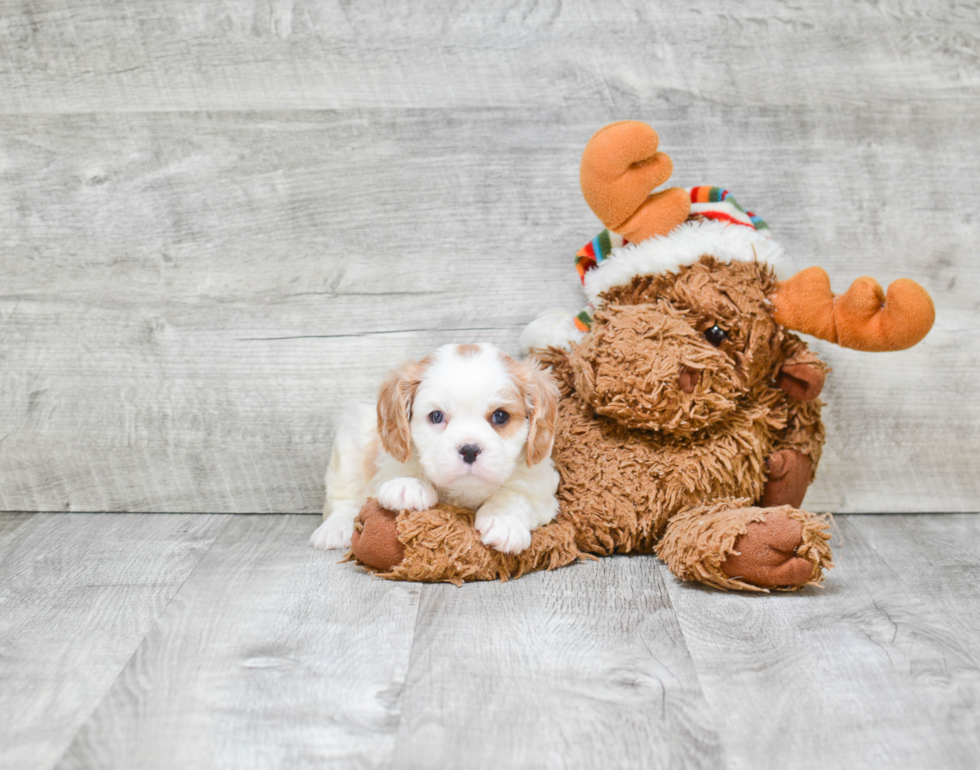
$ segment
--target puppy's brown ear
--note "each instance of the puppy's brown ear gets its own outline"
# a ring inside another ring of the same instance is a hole
[[[526,454],[528,467],[543,461],[550,455],[554,441],[558,412],[559,391],[556,383],[550,372],[543,369],[534,359],[516,365],[522,370],[523,388],[529,416],[529,429]]]
[[[409,462],[412,454],[412,442],[410,428],[412,404],[423,374],[428,365],[428,359],[418,362],[407,362],[391,372],[380,387],[377,405],[378,429],[382,445],[387,452],[400,462]]]

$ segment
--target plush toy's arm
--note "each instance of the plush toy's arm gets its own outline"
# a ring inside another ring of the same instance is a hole
[[[383,509],[372,499],[367,502],[360,512],[351,541],[353,558],[390,579],[426,582],[451,582],[459,585],[466,581],[515,578],[532,571],[558,568],[583,557],[575,542],[576,525],[569,519],[557,520],[539,528],[533,533],[530,547],[517,555],[504,553],[484,545],[474,523],[474,513],[466,509],[443,504],[423,512],[407,511],[399,513]]]
[[[775,376],[776,384],[786,392],[788,415],[786,427],[778,434],[774,449],[792,449],[808,457],[812,464],[809,481],[813,480],[820,457],[825,437],[821,416],[822,402],[818,400],[827,374],[831,369],[814,354],[797,335],[787,334],[783,346],[783,360]]]
[[[767,478],[761,502],[765,506],[789,504],[798,507],[802,504],[808,486],[814,480],[825,437],[821,414],[822,403],[818,399],[828,367],[795,335],[787,335],[783,348],[782,362],[773,376],[776,385],[785,392],[786,425],[776,434],[772,452],[767,459]]]
[[[787,426],[778,433],[774,447],[774,452],[784,449],[792,449],[806,456],[812,464],[809,481],[812,482],[820,459],[825,438],[825,431],[821,418],[822,401],[794,402],[790,401]]]

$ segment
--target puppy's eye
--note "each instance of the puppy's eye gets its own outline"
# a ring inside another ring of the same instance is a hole
[[[494,425],[501,426],[507,423],[510,417],[509,413],[501,409],[497,409],[491,416],[491,421]]]
[[[716,324],[704,332],[704,336],[709,343],[716,347],[720,346],[727,338],[727,332]]]
[[[440,411],[436,410],[429,413],[428,418],[431,424],[441,424],[444,420],[444,414]]]

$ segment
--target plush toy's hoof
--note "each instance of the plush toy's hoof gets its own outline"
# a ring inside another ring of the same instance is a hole
[[[830,545],[829,517],[795,509],[787,505],[776,508],[742,507],[744,499],[729,499],[692,508],[673,517],[656,550],[677,578],[694,581],[728,590],[764,591],[770,589],[791,590],[821,582],[824,570],[833,567]]]
[[[381,571],[389,571],[402,562],[405,554],[405,545],[398,540],[396,513],[381,507],[375,499],[370,499],[362,508],[355,520],[355,526],[351,541],[352,552],[358,561],[373,569]]]
[[[811,581],[820,566],[799,555],[797,551],[804,543],[802,523],[779,511],[768,511],[765,520],[747,524],[746,532],[738,537],[735,543],[735,553],[729,553],[721,568],[728,576],[762,588],[799,587]]]
[[[762,507],[770,507],[789,505],[794,508],[800,508],[807,491],[811,479],[812,463],[808,457],[793,449],[781,449],[773,453],[767,460],[768,477],[764,487],[761,503]]]

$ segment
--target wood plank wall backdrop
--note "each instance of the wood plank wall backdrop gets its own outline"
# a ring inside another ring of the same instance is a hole
[[[914,277],[930,290],[939,309],[935,330],[912,352],[873,355],[814,345],[834,369],[825,392],[828,442],[819,478],[806,501],[811,509],[842,511],[975,511],[980,509],[980,352],[977,242],[980,228],[980,10],[977,3],[934,0],[700,3],[584,0],[329,2],[278,0],[3,0],[0,15],[0,502],[2,510],[317,512],[333,426],[348,399],[372,400],[380,378],[393,364],[448,341],[489,340],[515,352],[520,329],[542,309],[582,305],[571,256],[598,228],[577,188],[578,158],[590,135],[608,121],[632,117],[653,123],[675,163],[675,185],[722,184],[766,218],[797,266],[822,265],[841,291],[857,276]]]

